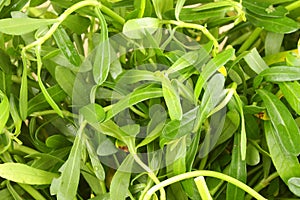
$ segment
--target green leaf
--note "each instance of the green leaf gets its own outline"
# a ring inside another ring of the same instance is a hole
[[[197,113],[199,109],[198,107],[195,108],[189,111],[183,115],[182,120],[178,121],[179,120],[174,120],[167,123],[164,128],[162,133],[160,142],[160,146],[162,146],[170,141],[177,139],[184,136],[184,135],[189,134],[192,132],[194,126],[194,122],[197,116]]]
[[[251,50],[244,58],[247,63],[252,70],[258,74],[265,70],[269,68],[268,66],[261,57],[256,49],[257,48],[255,48]]]
[[[180,16],[179,18],[181,10],[184,5],[185,1],[186,0],[178,0],[175,7],[175,17],[177,21],[180,21]]]
[[[44,93],[39,93],[34,97],[29,100],[28,105],[28,115],[32,114],[34,112],[40,111],[50,107],[43,94]],[[66,98],[66,94],[65,93],[59,86],[60,85],[55,85],[47,89],[47,91],[54,101],[58,102],[62,101]]]
[[[224,76],[220,74],[216,74],[208,81],[207,86],[203,95],[203,97],[201,101],[199,112],[198,111],[194,127],[194,131],[198,131],[198,130],[201,126],[202,123],[206,120],[210,113],[224,97],[225,96],[225,92],[224,87],[225,80]]]
[[[123,74],[117,79],[118,84],[131,84],[136,83],[142,81],[159,81],[156,76],[155,76],[153,72],[145,70],[138,70],[132,69],[128,71],[127,71]]]
[[[300,80],[300,68],[298,67],[280,66],[273,66],[275,67],[271,67],[264,70],[258,75],[261,76],[267,81],[274,82],[278,82],[293,81]]]
[[[162,75],[161,78],[162,84],[162,88],[163,96],[166,102],[166,104],[168,108],[168,112],[171,119],[172,120],[181,120],[182,116],[182,109],[180,99],[178,92],[171,83],[171,81]]]
[[[291,33],[296,31],[300,28],[299,27],[298,23],[290,18],[286,17],[275,18],[271,17],[266,17],[258,16],[248,11],[246,14],[246,18],[254,25],[258,27],[264,28],[266,30],[272,32],[285,34],[287,33]]]
[[[249,165],[253,166],[257,165],[260,161],[260,157],[259,152],[255,146],[251,144],[250,143],[247,147],[246,159],[246,163]]]
[[[288,186],[291,191],[296,195],[299,197],[300,197],[300,178],[298,177],[293,177],[289,179],[288,182]]]
[[[74,73],[68,69],[65,68],[60,66],[57,66],[55,69],[55,78],[58,83],[60,87],[69,97],[73,97],[73,92],[75,92],[76,90],[74,91],[74,84],[76,77]]]
[[[230,164],[229,175],[245,183],[247,178],[246,161],[242,160],[241,149],[240,145],[241,135],[240,133],[236,133],[234,137],[234,143],[232,155],[232,159]],[[236,186],[229,183],[227,184],[226,199],[229,200],[235,200],[244,199],[244,196],[245,192],[241,189]]]
[[[156,18],[144,17],[146,18],[143,18],[128,20],[123,27],[123,34],[129,38],[132,39],[141,39],[145,37],[146,33],[147,32],[151,34],[155,32],[159,27],[160,23],[160,20]]]
[[[99,18],[101,30],[100,38],[100,42],[98,46],[96,48],[96,52],[95,59],[93,65],[93,75],[94,79],[97,84],[97,85],[101,85],[106,79],[108,75],[110,67],[111,62],[111,49],[110,44],[108,38],[108,28],[104,17],[99,9],[100,8],[96,8],[96,13],[98,18]]]
[[[115,104],[113,104],[111,109],[106,113],[106,117],[105,121],[109,120],[120,112],[131,106],[148,99],[156,98],[164,96],[161,88],[147,87],[146,88],[138,89],[129,94]]]
[[[83,122],[80,127],[75,138],[71,151],[67,160],[64,164],[60,169],[61,173],[61,175],[58,179],[54,179],[51,185],[51,194],[56,194],[58,199],[65,199],[72,200],[74,199],[76,195],[79,182],[80,175],[80,171],[81,155],[84,148],[83,139],[83,130],[86,124]]]
[[[3,163],[5,164],[0,164],[0,176],[5,179],[16,182],[34,185],[41,185],[50,184],[54,178],[58,177],[58,174],[53,173],[34,168],[24,164],[18,163]]]
[[[10,108],[9,101],[5,94],[0,90],[0,111],[1,109],[0,118],[0,133],[1,135],[2,131],[4,128],[9,117],[9,112]]]
[[[0,22],[0,32],[2,32],[6,34],[15,35],[22,35],[33,31],[41,27],[53,24],[54,23],[58,22],[58,20],[56,19],[43,19],[23,18],[9,18],[7,19],[1,19]]]
[[[288,180],[293,177],[300,177],[300,167],[299,162],[297,156],[294,155],[288,152],[282,142],[282,138],[281,140],[280,135],[276,130],[270,121],[265,121],[264,124],[265,135],[272,161],[279,175],[283,181],[287,184],[288,184]]]
[[[98,104],[94,103],[90,104],[89,104],[81,108],[80,108],[79,112],[84,118],[88,123],[98,123],[102,122],[105,118],[105,112],[102,107]]]
[[[58,47],[69,61],[72,64],[78,67],[79,67],[81,63],[81,59],[80,56],[73,43],[70,39],[67,33],[63,27],[61,25],[54,33],[53,35],[55,40]]]
[[[130,182],[131,174],[130,172],[134,162],[134,160],[130,153],[119,167],[117,171],[113,176],[110,188],[110,198],[113,199],[117,200],[126,199],[128,193],[128,189]]]
[[[237,130],[240,124],[240,118],[238,112],[235,110],[231,110],[227,112],[223,128],[222,132],[219,138],[218,139],[216,146],[224,142],[230,138],[232,137],[232,136]]]
[[[271,32],[268,32],[266,37],[265,46],[265,54],[266,56],[275,54],[280,52],[281,45],[283,40],[284,34]]]
[[[257,92],[263,100],[269,117],[275,130],[274,133],[278,134],[277,136],[279,141],[288,153],[295,155],[298,155],[300,152],[300,146],[298,145],[298,141],[300,141],[300,132],[298,127],[296,123],[288,109],[286,107],[276,96],[269,92],[264,90],[257,90]]]
[[[163,14],[168,10],[172,9],[173,7],[173,0],[152,0],[152,1],[156,14],[159,19],[162,19]]]
[[[204,85],[208,80],[219,68],[223,66],[231,59],[234,54],[235,49],[234,51],[233,47],[222,52],[215,57],[204,66],[200,75],[197,81],[195,88],[194,95],[196,99],[195,100],[196,103],[197,101]]]
[[[86,138],[85,140],[86,148],[88,152],[93,168],[93,171],[98,179],[102,181],[106,180],[105,179],[105,172],[103,167],[97,154],[97,153],[94,148],[92,144],[91,138]]]
[[[166,148],[166,155],[165,159],[166,161],[167,173],[172,173],[172,175],[176,175],[184,173],[186,170],[186,165],[185,161],[186,153],[186,137],[181,137],[181,138],[172,143],[168,144]]]
[[[87,30],[90,24],[90,22],[89,18],[78,15],[69,15],[62,23],[62,25],[66,26],[68,28],[73,31],[77,34],[80,35],[87,32]]]
[[[285,82],[279,83],[280,90],[282,91],[284,97],[288,102],[289,104],[299,116],[300,114],[300,83],[296,81],[294,82]]]
[[[22,54],[23,71],[21,80],[21,84],[19,98],[19,107],[21,119],[24,120],[27,118],[28,112],[28,88],[27,71],[27,64],[26,55]]]
[[[274,6],[270,3],[253,1],[249,0],[244,0],[242,3],[244,7],[245,7],[250,11],[255,14],[263,17],[280,18],[284,17],[288,14],[288,10],[286,9],[282,6],[272,7]]]

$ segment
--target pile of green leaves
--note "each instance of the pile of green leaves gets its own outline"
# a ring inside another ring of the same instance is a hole
[[[300,151],[300,24],[300,1],[290,0],[218,0],[67,0],[0,0],[0,199],[93,199],[97,200],[106,199],[116,200],[129,199],[169,199],[208,199],[297,199],[300,195],[300,167],[298,158]]]

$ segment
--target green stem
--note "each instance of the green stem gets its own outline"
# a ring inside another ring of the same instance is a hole
[[[243,44],[239,49],[237,53],[241,53],[247,50],[255,41],[259,36],[263,29],[259,27],[256,27],[256,28],[252,33],[250,36]]]
[[[146,5],[146,0],[140,0],[140,10],[139,8],[138,18],[142,18],[143,17]]]
[[[147,192],[151,187],[153,183],[152,179],[148,178],[147,184],[143,191],[142,191],[140,196],[139,199],[139,200],[143,200],[145,195],[146,195]]]
[[[284,7],[289,11],[291,11],[296,9],[300,7],[300,1],[296,1]]]
[[[194,180],[198,190],[202,199],[203,200],[213,200],[213,198],[211,196],[208,188],[204,178],[203,176],[200,176],[194,179]]]
[[[271,181],[279,176],[278,172],[274,172],[274,173],[270,175],[270,176],[265,179],[261,180],[254,188],[254,190],[258,192],[260,191],[267,186],[268,186]],[[245,198],[245,200],[251,200],[252,197],[249,195],[248,194]]]
[[[146,171],[148,175],[153,181],[156,185],[159,185],[161,182],[159,180],[150,168],[145,164],[144,163],[137,155],[136,153],[132,153],[132,155],[135,161]],[[166,194],[164,189],[163,188],[159,188],[161,196],[160,197],[161,200],[166,200]],[[147,196],[147,192],[145,196]]]
[[[162,188],[172,184],[183,180],[200,176],[205,176],[217,178],[228,182],[240,188],[251,195],[255,198],[259,200],[266,200],[266,198],[265,198],[258,193],[253,189],[247,185],[240,181],[225,174],[223,174],[219,172],[210,171],[206,170],[201,170],[197,171],[189,172],[172,177],[152,187],[146,194],[144,200],[149,200],[154,193],[158,190]]]
[[[162,23],[167,24],[171,24],[175,25],[179,27],[186,28],[196,29],[201,31],[208,39],[212,40],[214,45],[213,56],[214,56],[218,53],[219,49],[219,44],[216,38],[208,31],[206,27],[198,24],[188,23],[180,21],[170,20],[162,20]]]
[[[44,42],[50,38],[62,22],[72,13],[80,8],[87,6],[99,6],[101,9],[102,5],[99,2],[95,1],[91,0],[93,1],[81,1],[73,5],[69,8],[57,18],[58,21],[52,25],[48,32],[43,36],[39,38],[35,41],[24,47],[24,51],[25,51],[35,46],[43,44]]]
[[[35,117],[47,115],[56,114],[56,111],[54,110],[47,110],[43,111],[35,112],[29,115],[32,117]],[[78,115],[68,112],[70,111],[62,110],[62,113],[64,117],[67,117],[78,118]]]
[[[107,7],[103,5],[101,5],[100,8],[101,11],[112,18],[113,18],[113,20],[121,24],[122,26],[125,22],[125,19],[123,18],[119,15]]]

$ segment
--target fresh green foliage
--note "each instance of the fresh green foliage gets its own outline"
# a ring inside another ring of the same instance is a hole
[[[296,199],[300,197],[300,167],[299,163],[300,139],[300,2],[291,0],[217,0],[72,0],[68,1],[52,0],[0,0],[0,199],[10,199],[72,200],[76,199],[105,200],[128,200],[172,199],[193,200],[286,199]]]

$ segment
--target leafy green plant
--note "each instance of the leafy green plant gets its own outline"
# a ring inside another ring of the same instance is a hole
[[[50,0],[1,0],[0,5],[0,190],[1,199],[138,199],[142,200],[157,199],[260,199],[297,199],[300,195],[300,167],[299,162],[300,144],[300,109],[299,105],[300,55],[299,24],[300,2],[291,0],[223,0],[219,1],[207,0],[72,0],[68,1]]]

